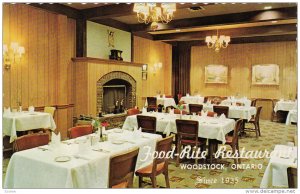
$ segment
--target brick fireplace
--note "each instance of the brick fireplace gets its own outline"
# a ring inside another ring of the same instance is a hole
[[[106,74],[101,77],[97,82],[97,112],[101,112],[109,110],[113,105],[112,102],[115,103],[117,100],[120,104],[120,102],[123,98],[124,102],[124,108],[131,108],[135,106],[136,104],[136,80],[130,75],[124,72],[120,71],[113,71],[111,72]],[[116,97],[116,93],[118,94],[117,95],[122,97]],[[110,90],[110,94],[108,94],[108,90]],[[104,92],[105,92],[106,96],[104,96]],[[112,98],[117,98],[115,99]]]

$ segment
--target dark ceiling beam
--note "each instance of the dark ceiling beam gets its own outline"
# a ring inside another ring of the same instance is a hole
[[[108,19],[97,20],[93,20],[93,22],[108,26],[119,29],[124,31],[131,32],[130,27],[126,24],[119,21],[113,19],[107,18]]]
[[[269,42],[273,42],[292,41],[296,41],[297,35],[298,34],[289,34],[287,35],[280,35],[264,36],[248,37],[244,37],[232,38],[230,43],[229,44],[229,48],[231,44],[235,44],[252,43]],[[183,42],[186,44],[190,46],[206,46],[206,44],[204,40],[195,40],[191,41],[179,41],[165,42],[175,46]]]
[[[57,3],[49,4],[50,3],[45,3],[39,4],[41,3],[31,3],[28,5],[35,7],[43,9],[51,12],[65,15],[70,18],[77,19],[83,18],[80,11],[74,8]]]
[[[265,26],[252,27],[244,28],[228,29],[224,29],[219,31],[219,34],[230,36],[233,38],[236,37],[254,36],[265,35],[275,35],[284,34],[297,33],[297,28],[296,24],[285,24],[281,25]],[[182,33],[166,34],[154,35],[154,40],[165,41],[178,41],[195,40],[199,40],[203,39],[207,36],[216,35],[216,30],[207,30],[209,31],[189,32]]]
[[[85,19],[90,20],[102,19],[118,17],[123,16],[137,15],[135,14],[137,13],[133,12],[134,3],[129,4],[123,3],[118,3],[120,4],[116,4],[101,6],[99,7],[86,9],[82,10],[82,14],[83,14]],[[201,3],[193,4],[189,3],[181,4],[177,3],[177,9],[181,9],[188,8],[194,6],[201,6],[210,5]]]
[[[239,13],[220,15],[203,17],[174,20],[166,24],[159,24],[159,30],[164,30],[179,29],[196,27],[221,25],[234,24],[242,23],[257,22],[269,21],[273,20],[290,19],[297,18],[297,7],[291,7],[287,8],[280,8],[271,10],[267,10],[255,11]],[[132,32],[139,31],[151,31],[150,25],[139,24],[130,25]]]

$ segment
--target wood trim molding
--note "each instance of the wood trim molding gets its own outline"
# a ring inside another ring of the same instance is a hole
[[[128,62],[124,61],[113,60],[97,58],[87,57],[78,57],[76,58],[72,58],[72,61],[75,62],[86,62],[99,63],[114,64],[123,65],[140,66],[145,65],[141,63]]]

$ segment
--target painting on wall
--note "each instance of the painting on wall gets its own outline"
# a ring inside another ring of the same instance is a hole
[[[257,65],[253,65],[252,68],[252,84],[255,85],[279,85],[279,66],[276,64],[261,64]]]
[[[205,67],[205,83],[217,83],[226,84],[228,79],[228,67],[224,65],[219,65],[211,64],[206,66]]]

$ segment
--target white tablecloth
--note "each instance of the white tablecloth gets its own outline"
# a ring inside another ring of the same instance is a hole
[[[229,118],[238,118],[250,120],[252,116],[256,114],[256,107],[238,106],[229,106],[229,110],[228,115]],[[205,111],[209,111],[213,112],[213,106],[212,104],[208,105],[209,104],[203,104],[203,110]],[[185,104],[185,111],[189,112],[189,105],[187,104]]]
[[[291,125],[292,121],[294,123],[297,123],[298,117],[297,110],[290,110],[287,116],[286,123],[286,125]]]
[[[184,101],[184,103],[189,104],[200,104],[204,102],[204,97],[196,96],[186,96],[182,97],[180,101]]]
[[[157,99],[157,105],[161,104],[162,105],[165,107],[171,106],[175,107],[176,105],[174,98],[164,98],[156,97]],[[146,99],[145,105],[147,108],[148,104],[147,100]]]
[[[263,178],[261,182],[260,188],[269,188],[270,186],[283,187],[288,187],[287,168],[290,167],[297,167],[297,147],[291,147],[284,145],[276,145],[274,151],[275,151],[279,154],[277,155],[271,156],[269,163],[265,171]]]
[[[293,109],[297,109],[297,102],[293,101],[280,101],[276,102],[274,109],[275,112],[280,111],[278,110],[284,111],[288,111]]]
[[[16,189],[17,188],[108,188],[109,162],[111,156],[131,149],[136,146],[140,148],[136,166],[136,170],[150,164],[154,159],[150,157],[143,161],[147,152],[149,147],[151,153],[154,151],[157,139],[162,139],[160,135],[146,133],[142,133],[144,137],[134,139],[131,131],[125,131],[121,133],[110,132],[115,136],[118,136],[123,139],[134,142],[134,144],[127,142],[120,145],[114,144],[109,141],[105,142],[98,142],[94,148],[100,148],[111,151],[109,153],[103,152],[93,151],[91,146],[88,147],[84,154],[78,154],[79,144],[74,143],[75,140],[70,140],[67,142],[74,142],[70,145],[64,144],[60,144],[60,154],[54,151],[48,146],[42,146],[51,149],[44,151],[43,150],[36,148],[15,153],[12,157],[8,166],[4,184],[4,188]],[[71,160],[66,162],[55,162],[55,158],[60,155],[66,155],[71,157]],[[78,155],[86,159],[76,158],[73,156]],[[87,137],[79,137],[83,139]],[[90,142],[86,143],[90,145]]]
[[[9,136],[10,136],[10,142],[13,142],[17,137],[16,131],[26,131],[34,129],[45,128],[45,129],[50,128],[48,129],[54,130],[56,129],[56,125],[51,114],[42,112],[35,112],[31,113],[27,112],[15,112],[17,113],[5,114],[3,116],[3,134]]]
[[[226,105],[229,105],[233,103],[243,103],[246,107],[250,107],[251,105],[251,100],[243,98],[239,99],[229,99],[229,98],[224,100],[220,103]]]
[[[226,134],[233,130],[235,125],[235,121],[232,119],[227,119],[223,120],[218,118],[206,117],[187,115],[183,115],[182,119],[187,119],[196,120],[199,122],[199,126],[198,135],[200,137],[212,139],[216,139],[220,141],[224,144],[226,142],[225,137]],[[151,116],[155,116],[157,119],[156,127],[156,131],[161,132],[165,133],[163,134],[177,133],[176,123],[175,120],[180,118],[180,115],[164,113],[148,113],[143,115]],[[125,121],[123,127],[124,130],[133,130],[135,126],[136,128],[137,126],[137,120],[136,115],[131,115],[133,116],[128,116]]]

